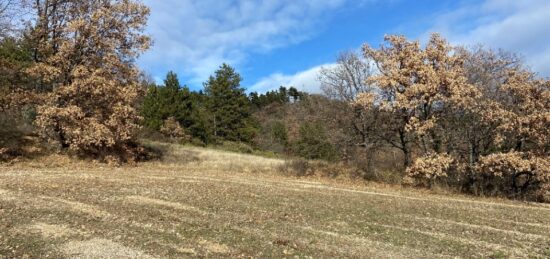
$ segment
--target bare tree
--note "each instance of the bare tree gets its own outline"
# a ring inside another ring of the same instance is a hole
[[[344,101],[349,103],[355,101],[358,94],[372,91],[372,86],[367,83],[367,79],[373,74],[373,70],[369,62],[356,53],[351,51],[339,53],[336,65],[332,67],[326,67],[322,68],[319,77],[324,94],[330,98]]]
[[[27,6],[28,8],[28,2],[25,0],[0,0],[0,39],[10,35],[12,33],[19,27],[17,24],[22,21],[22,16],[25,12]]]
[[[351,147],[359,147],[363,149],[368,171],[372,171],[372,156],[375,147],[379,142],[376,120],[380,117],[377,109],[364,109],[364,107],[352,104],[356,102],[359,95],[375,91],[375,88],[366,80],[371,77],[374,73],[370,62],[356,53],[351,51],[340,53],[334,66],[322,68],[319,75],[322,89],[325,95],[334,100],[343,102],[337,109],[345,109],[350,116],[341,116],[334,118],[339,120],[338,124],[343,125],[349,133],[348,138],[346,141]]]

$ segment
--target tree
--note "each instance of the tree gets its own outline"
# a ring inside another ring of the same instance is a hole
[[[505,81],[500,87],[500,91],[507,97],[504,102],[500,102],[501,111],[499,111],[500,119],[501,123],[498,128],[497,143],[504,144],[502,148],[518,152],[530,151],[539,155],[550,156],[549,142],[550,144],[550,80],[539,79],[535,77],[534,73],[523,70],[507,70],[508,76]],[[494,117],[487,114],[488,118],[495,119]]]
[[[257,110],[273,104],[286,104],[291,102],[295,103],[299,101],[304,99],[307,95],[307,93],[299,91],[293,87],[287,88],[281,85],[278,90],[273,90],[260,94],[256,92],[251,92],[249,95],[249,99],[252,106]]]
[[[447,129],[441,127],[445,124],[437,123],[444,118],[443,114],[446,108],[465,108],[473,106],[480,95],[479,91],[467,81],[464,71],[462,56],[453,53],[453,49],[439,34],[433,34],[425,47],[421,48],[419,42],[412,42],[401,36],[388,36],[384,39],[389,43],[376,50],[365,44],[363,49],[366,57],[374,61],[379,71],[377,75],[371,77],[368,81],[379,86],[382,98],[379,106],[393,114],[392,127],[397,133],[397,142],[393,138],[385,138],[389,143],[403,151],[405,158],[404,165],[409,166],[412,160],[411,156],[412,148],[410,144],[416,139],[424,155],[443,152],[443,134]]]
[[[139,117],[135,106],[141,91],[138,80],[140,72],[132,62],[150,46],[150,38],[142,33],[150,10],[142,4],[128,0],[95,0],[93,1],[56,1],[66,10],[64,22],[58,22],[52,33],[56,40],[50,39],[45,45],[51,46],[52,54],[39,59],[37,64],[30,69],[31,73],[38,77],[44,82],[53,86],[53,91],[48,97],[44,104],[38,107],[37,125],[45,136],[57,139],[63,148],[69,148],[83,155],[90,155],[102,159],[122,161],[134,160],[135,134],[138,127]],[[52,21],[44,8],[53,8],[38,4],[35,6],[39,15],[37,27],[44,26]]]
[[[314,123],[306,122],[300,126],[300,127],[298,140],[294,144],[295,153],[302,157],[309,159],[334,160],[337,158],[336,150],[327,139],[326,131],[324,127],[319,123]]]
[[[0,160],[7,160],[23,154],[22,144],[25,143],[24,135],[30,132],[30,127],[19,127],[22,126],[27,126],[32,123],[33,111],[31,105],[37,97],[30,91],[32,83],[24,72],[25,68],[31,65],[30,51],[23,41],[17,38],[7,37],[0,40]]]
[[[471,128],[470,124],[480,125],[486,131],[481,131],[487,144],[481,151],[473,154],[475,159],[471,162],[470,170],[467,175],[468,190],[479,194],[490,195],[501,194],[512,197],[543,201],[550,201],[550,173],[548,165],[550,153],[550,80],[538,78],[535,74],[524,68],[518,58],[511,54],[500,52],[496,53],[490,50],[477,49],[477,52],[470,52],[468,56],[479,64],[474,75],[478,75],[482,97],[475,107],[474,111],[478,119],[467,123],[463,128]]]
[[[32,62],[29,45],[17,32],[20,26],[16,24],[17,20],[21,18],[25,8],[24,1],[18,0],[0,0],[0,111],[4,112],[13,108],[27,104],[32,101],[31,94],[24,92],[30,88],[30,81],[24,71]]]
[[[159,95],[160,88],[154,84],[147,86],[147,91],[145,96],[142,101],[140,109],[143,120],[142,122],[145,127],[156,130],[160,130],[163,124],[163,114],[161,113],[162,107],[161,108],[162,103],[160,99],[160,93]]]
[[[354,52],[342,52],[338,57],[335,66],[322,68],[319,77],[324,94],[329,98],[344,103],[338,108],[346,110],[351,116],[339,117],[342,127],[346,128],[346,132],[349,132],[347,143],[352,146],[350,149],[354,151],[353,146],[362,148],[362,152],[365,157],[366,167],[367,171],[372,171],[373,162],[372,155],[375,149],[380,142],[379,133],[381,121],[379,121],[379,111],[375,105],[375,95],[371,94],[376,90],[374,86],[368,83],[368,79],[374,75],[369,60],[361,58]],[[367,94],[369,97],[361,99],[357,98]]]
[[[161,112],[163,120],[164,120],[172,116],[181,124],[186,126],[190,126],[190,115],[192,107],[189,90],[186,85],[182,87],[177,76],[174,72],[169,72],[166,77],[164,81],[164,86],[159,89],[160,100],[162,108]]]
[[[0,40],[0,111],[4,112],[18,106],[27,104],[33,101],[32,94],[27,92],[27,90],[32,90],[31,81],[25,73],[25,69],[29,67],[32,63],[31,53],[25,42],[19,39],[9,37]]]
[[[319,95],[308,95],[308,97],[295,103],[291,102],[281,104],[277,102],[262,108],[254,112],[254,116],[261,126],[259,133],[253,142],[262,149],[281,153],[284,152],[293,155],[311,157],[316,156],[320,153],[326,154],[330,152],[329,156],[322,156],[323,159],[335,160],[341,158],[347,157],[346,148],[350,145],[346,141],[347,136],[343,132],[341,121],[346,121],[345,117],[348,116],[342,108],[340,103]],[[322,146],[331,148],[324,149],[331,151],[326,153],[318,152],[317,148]],[[302,152],[302,147],[310,150]],[[315,132],[318,128],[321,132]]]
[[[460,153],[467,158],[470,166],[474,166],[482,155],[487,155],[496,150],[495,136],[498,134],[498,128],[501,122],[499,114],[502,110],[498,103],[507,99],[499,87],[504,84],[508,75],[507,71],[512,70],[521,70],[522,63],[519,57],[514,54],[500,50],[496,52],[478,45],[470,48],[459,47],[455,50],[464,58],[464,71],[469,83],[479,89],[481,95],[473,105],[467,109],[456,109],[448,111],[446,115],[446,122],[454,131],[448,133],[450,139],[449,143],[453,145],[447,149]],[[458,143],[467,143],[467,145],[461,145]],[[490,114],[492,111],[497,113]]]
[[[7,37],[13,36],[14,31],[16,31],[19,27],[17,24],[24,13],[26,8],[26,1],[22,0],[0,0],[0,39]]]
[[[298,90],[294,87],[290,87],[288,90],[288,94],[290,98],[291,97],[293,102],[296,102],[302,98],[305,94],[305,93]]]
[[[423,49],[418,42],[411,42],[400,36],[389,36],[385,39],[390,43],[378,50],[365,46],[365,56],[372,58],[380,72],[367,80],[380,87],[380,100],[372,93],[361,94],[358,98],[357,105],[371,109],[378,106],[389,114],[388,125],[396,130],[401,138],[401,145],[395,145],[403,150],[406,156],[415,148],[420,151],[421,156],[411,162],[407,168],[407,177],[428,186],[433,185],[436,180],[451,183],[476,193],[491,194],[501,193],[515,197],[528,197],[539,200],[547,200],[550,195],[550,175],[547,169],[550,141],[550,80],[539,78],[523,66],[515,55],[478,48],[471,50],[451,46],[435,33]],[[415,146],[406,150],[404,139]]]
[[[548,150],[550,118],[550,102],[547,98],[550,94],[550,81],[539,78],[523,66],[521,60],[515,54],[502,51],[495,51],[479,46],[470,50],[459,49],[465,58],[465,69],[468,80],[478,88],[482,95],[470,110],[476,116],[475,120],[467,118],[471,123],[462,123],[462,127],[473,133],[475,141],[471,141],[470,146],[474,147],[477,152],[473,152],[474,158],[473,162],[477,162],[478,155],[487,155],[492,151],[498,150],[506,152],[511,151],[522,152],[527,151],[539,154],[545,154]]]
[[[366,81],[373,75],[373,70],[368,60],[360,58],[359,55],[354,52],[349,51],[340,53],[334,66],[328,67],[323,67],[319,73],[319,77],[324,94],[330,98],[343,101],[350,103],[356,100],[358,94],[370,92],[373,90],[373,86]]]
[[[211,116],[211,122],[213,126],[213,133],[215,138],[233,141],[239,141],[250,142],[254,134],[255,130],[252,125],[251,117],[250,104],[244,89],[240,85],[242,78],[233,68],[226,64],[224,64],[216,71],[214,76],[210,76],[209,80],[204,84],[206,97],[208,97],[206,106]]]
[[[159,86],[153,85],[149,86],[148,90],[141,107],[141,113],[144,118],[144,125],[150,128],[158,131],[165,120],[172,117],[184,127],[188,127],[192,125],[191,115],[193,108],[190,91],[186,86],[182,87],[176,73],[170,71],[167,75],[163,86]]]
[[[271,126],[271,135],[273,140],[272,141],[281,145],[285,148],[288,144],[288,135],[285,124],[283,122],[279,121],[275,121]]]
[[[208,108],[208,97],[201,91],[197,92],[191,92],[190,97],[193,109],[191,115],[190,119],[192,123],[188,128],[192,136],[200,140],[202,143],[207,144],[214,142],[214,138],[213,127],[211,118],[213,117]]]
[[[38,63],[42,62],[46,62],[59,52],[62,45],[70,36],[71,31],[68,29],[72,20],[76,19],[77,14],[73,14],[72,10],[78,9],[78,5],[77,1],[71,0],[32,0],[32,6],[35,16],[32,27],[27,30],[26,35],[33,44],[33,60]],[[41,90],[52,91],[56,84],[63,84],[68,82],[60,82],[55,80],[61,80],[64,78],[57,76],[49,76],[48,70],[35,70],[33,72],[39,81],[39,87]],[[62,72],[68,73],[66,70]]]

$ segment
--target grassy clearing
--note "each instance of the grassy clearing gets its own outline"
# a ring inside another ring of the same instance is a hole
[[[131,258],[232,257],[323,257],[392,258],[485,257],[490,258],[523,257],[550,258],[550,206],[512,201],[432,194],[420,191],[373,185],[359,185],[344,181],[315,178],[296,178],[281,176],[277,171],[283,162],[279,160],[205,149],[164,145],[167,156],[166,161],[146,163],[137,167],[111,168],[60,158],[47,158],[0,167],[0,258],[24,257]]]

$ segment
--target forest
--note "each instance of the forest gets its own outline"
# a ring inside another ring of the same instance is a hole
[[[436,32],[425,43],[398,35],[387,35],[378,46],[364,45],[361,50],[343,50],[338,56],[335,66],[323,68],[317,77],[322,86],[322,94],[305,92],[292,85],[282,86],[266,92],[248,92],[240,73],[229,64],[221,64],[203,84],[203,90],[193,91],[172,72],[168,71],[163,83],[154,82],[134,61],[154,43],[144,31],[151,10],[139,1],[125,0],[99,1],[37,0],[33,1],[1,1],[0,14],[0,159],[6,163],[19,159],[32,159],[36,152],[57,153],[113,165],[135,164],[152,159],[163,159],[145,144],[144,140],[217,148],[233,151],[287,159],[288,169],[304,176],[323,169],[330,175],[346,172],[354,175],[357,179],[425,188],[441,187],[466,194],[550,202],[550,80],[532,72],[519,55],[505,50],[495,50],[482,45],[454,46]],[[21,13],[26,20],[16,24],[7,19]]]

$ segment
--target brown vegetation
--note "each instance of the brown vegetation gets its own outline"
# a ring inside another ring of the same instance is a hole
[[[44,89],[51,89],[51,92],[43,96],[42,104],[36,108],[38,113],[36,123],[41,134],[47,138],[57,140],[62,147],[66,147],[85,155],[114,162],[120,161],[127,162],[134,161],[140,151],[135,149],[135,137],[139,119],[135,106],[141,91],[138,82],[139,71],[131,62],[143,51],[148,48],[150,39],[141,32],[146,24],[149,9],[143,5],[132,1],[60,1],[52,3],[37,1],[34,7],[38,14],[38,26],[33,32],[34,38],[38,40],[37,53],[40,57],[28,72],[42,83]]]
[[[550,222],[548,205],[505,200],[467,197],[454,194],[439,195],[423,191],[391,187],[342,178],[332,179],[316,176],[305,178],[282,176],[279,169],[285,161],[178,145],[155,144],[168,149],[164,161],[141,163],[137,166],[113,168],[103,165],[53,158],[18,163],[12,166],[0,166],[0,254],[8,258],[35,257],[145,257],[164,258],[200,257],[288,257],[433,258],[478,257],[544,258],[550,256]]]
[[[497,52],[480,47],[469,48],[453,46],[438,34],[433,34],[425,45],[398,35],[389,35],[378,49],[365,45],[362,53],[343,52],[335,65],[323,69],[319,75],[324,95],[314,95],[284,87],[264,94],[252,93],[248,97],[241,85],[242,78],[233,67],[223,64],[205,84],[205,92],[194,92],[181,85],[175,73],[170,72],[163,87],[147,81],[133,62],[152,42],[143,32],[150,9],[138,2],[129,0],[82,1],[66,0],[38,0],[32,2],[33,17],[19,36],[0,35],[0,124],[0,160],[9,160],[27,153],[21,146],[37,142],[35,134],[58,146],[58,150],[113,164],[134,163],[150,155],[138,142],[138,132],[143,124],[153,131],[150,135],[172,142],[222,146],[225,150],[253,153],[260,149],[273,156],[290,156],[326,162],[294,162],[283,169],[298,175],[310,175],[312,171],[351,171],[367,180],[396,183],[403,181],[407,184],[431,188],[438,186],[480,195],[503,195],[513,198],[547,201],[550,196],[550,177],[546,166],[550,157],[550,80],[541,78],[527,69],[516,55],[501,51]],[[2,1],[0,5],[0,23],[5,23],[6,11],[12,11],[13,1]],[[140,98],[147,88],[147,99]],[[42,149],[52,152],[51,144]]]
[[[165,136],[177,141],[181,143],[189,140],[190,139],[189,135],[187,135],[184,128],[172,117],[171,117],[164,121],[164,122],[160,130],[161,133]]]
[[[377,126],[357,131],[359,136],[369,136],[367,144],[359,142],[362,146],[375,146],[380,143],[402,151],[408,182],[417,185],[431,187],[437,184],[485,195],[503,194],[512,197],[519,197],[547,201],[549,176],[537,161],[549,161],[550,111],[550,81],[537,78],[534,74],[523,68],[514,56],[482,49],[472,50],[450,46],[439,34],[434,34],[423,49],[419,42],[408,40],[401,36],[386,36],[386,44],[377,49],[368,46],[364,46],[365,62],[374,62],[378,72],[366,77],[366,86],[358,89],[350,102],[352,107],[360,107],[363,112],[357,113],[353,120],[369,118],[367,124]],[[529,180],[521,180],[521,188],[515,180],[500,181],[496,178],[486,179],[488,172],[497,178],[510,173],[512,178],[520,176]],[[333,91],[340,92],[341,85],[330,84],[334,79],[325,84]],[[480,191],[481,186],[492,186],[490,191]],[[349,80],[349,75],[340,75],[341,81]],[[349,63],[343,62],[338,69],[349,67]],[[341,94],[343,99],[350,94]],[[345,69],[351,73],[356,70]]]

